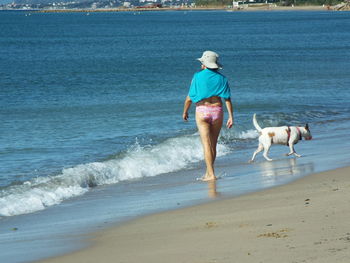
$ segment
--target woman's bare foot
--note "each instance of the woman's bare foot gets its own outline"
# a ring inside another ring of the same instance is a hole
[[[210,176],[206,175],[202,177],[201,180],[202,181],[212,181],[217,179],[214,175]]]

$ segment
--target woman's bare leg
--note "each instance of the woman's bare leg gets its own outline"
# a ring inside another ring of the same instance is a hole
[[[198,130],[199,131],[202,144],[204,153],[204,159],[207,167],[205,176],[202,179],[215,177],[214,169],[213,167],[214,159],[211,142],[210,129],[210,124],[204,120],[203,120],[196,116],[197,117],[196,119]]]
[[[211,140],[213,147],[212,152],[213,150],[214,163],[216,159],[217,150],[216,152],[217,147],[217,143],[218,139],[222,126],[223,120],[223,116],[222,118],[217,120],[212,123],[211,128],[210,134],[211,136]]]
[[[216,156],[216,146],[218,137],[221,129],[222,123],[222,118],[218,120],[211,124],[202,119],[201,118],[200,113],[196,113],[196,120],[202,143],[204,152],[204,158],[206,163],[206,167],[207,167],[205,176],[203,178],[204,181],[214,180],[216,179],[214,169],[214,163]]]

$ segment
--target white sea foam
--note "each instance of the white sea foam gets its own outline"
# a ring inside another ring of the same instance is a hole
[[[259,133],[255,130],[246,130],[248,131],[243,131],[239,133],[238,138],[241,139],[254,139],[258,137],[259,135]]]
[[[53,205],[58,204],[67,199],[84,194],[93,186],[112,184],[127,180],[154,176],[183,169],[191,163],[197,162],[203,159],[202,147],[198,135],[194,135],[168,139],[162,143],[152,146],[140,146],[137,142],[123,155],[107,161],[82,164],[71,168],[63,169],[61,174],[54,176],[41,177],[24,183],[21,185],[11,186],[0,191],[0,216],[11,216],[39,211]],[[218,144],[218,156],[228,153],[229,149],[224,145]]]
[[[254,139],[258,137],[259,136],[258,132],[254,129],[249,129],[251,130],[240,131],[234,130],[226,131],[228,130],[223,130],[221,134],[220,140],[230,143],[236,140],[245,140]]]

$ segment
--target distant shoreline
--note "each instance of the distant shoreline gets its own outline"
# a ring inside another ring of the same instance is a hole
[[[197,7],[180,7],[176,8],[172,7],[141,7],[125,8],[121,7],[117,8],[108,8],[92,9],[88,8],[56,9],[1,9],[0,11],[20,11],[42,13],[77,13],[81,12],[85,13],[106,12],[134,12],[157,11],[217,11],[238,12],[261,11],[338,11],[337,6],[321,5],[312,5],[290,6],[280,6],[273,4],[245,4],[247,5],[242,5],[237,8],[229,8],[226,6]],[[343,9],[340,11],[349,11],[349,9]]]
[[[35,12],[44,13],[58,13],[83,12],[87,13],[98,12],[133,12],[156,11],[221,11],[237,12],[252,11],[324,11],[334,11],[330,7],[324,6],[293,6],[295,7],[287,6],[276,6],[272,5],[262,4],[263,5],[246,6],[238,9],[223,7],[190,7],[170,8],[164,7],[166,8],[119,8],[97,9],[55,9],[35,10]]]

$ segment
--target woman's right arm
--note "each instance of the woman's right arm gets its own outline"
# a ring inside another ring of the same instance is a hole
[[[229,99],[225,99],[225,102],[226,106],[229,116],[229,118],[228,118],[226,126],[229,128],[231,128],[233,125],[233,119],[234,121],[233,112],[233,108],[232,103],[230,97]]]
[[[187,96],[184,103],[183,118],[184,121],[188,121],[188,111],[192,103],[192,102],[189,96]]]

